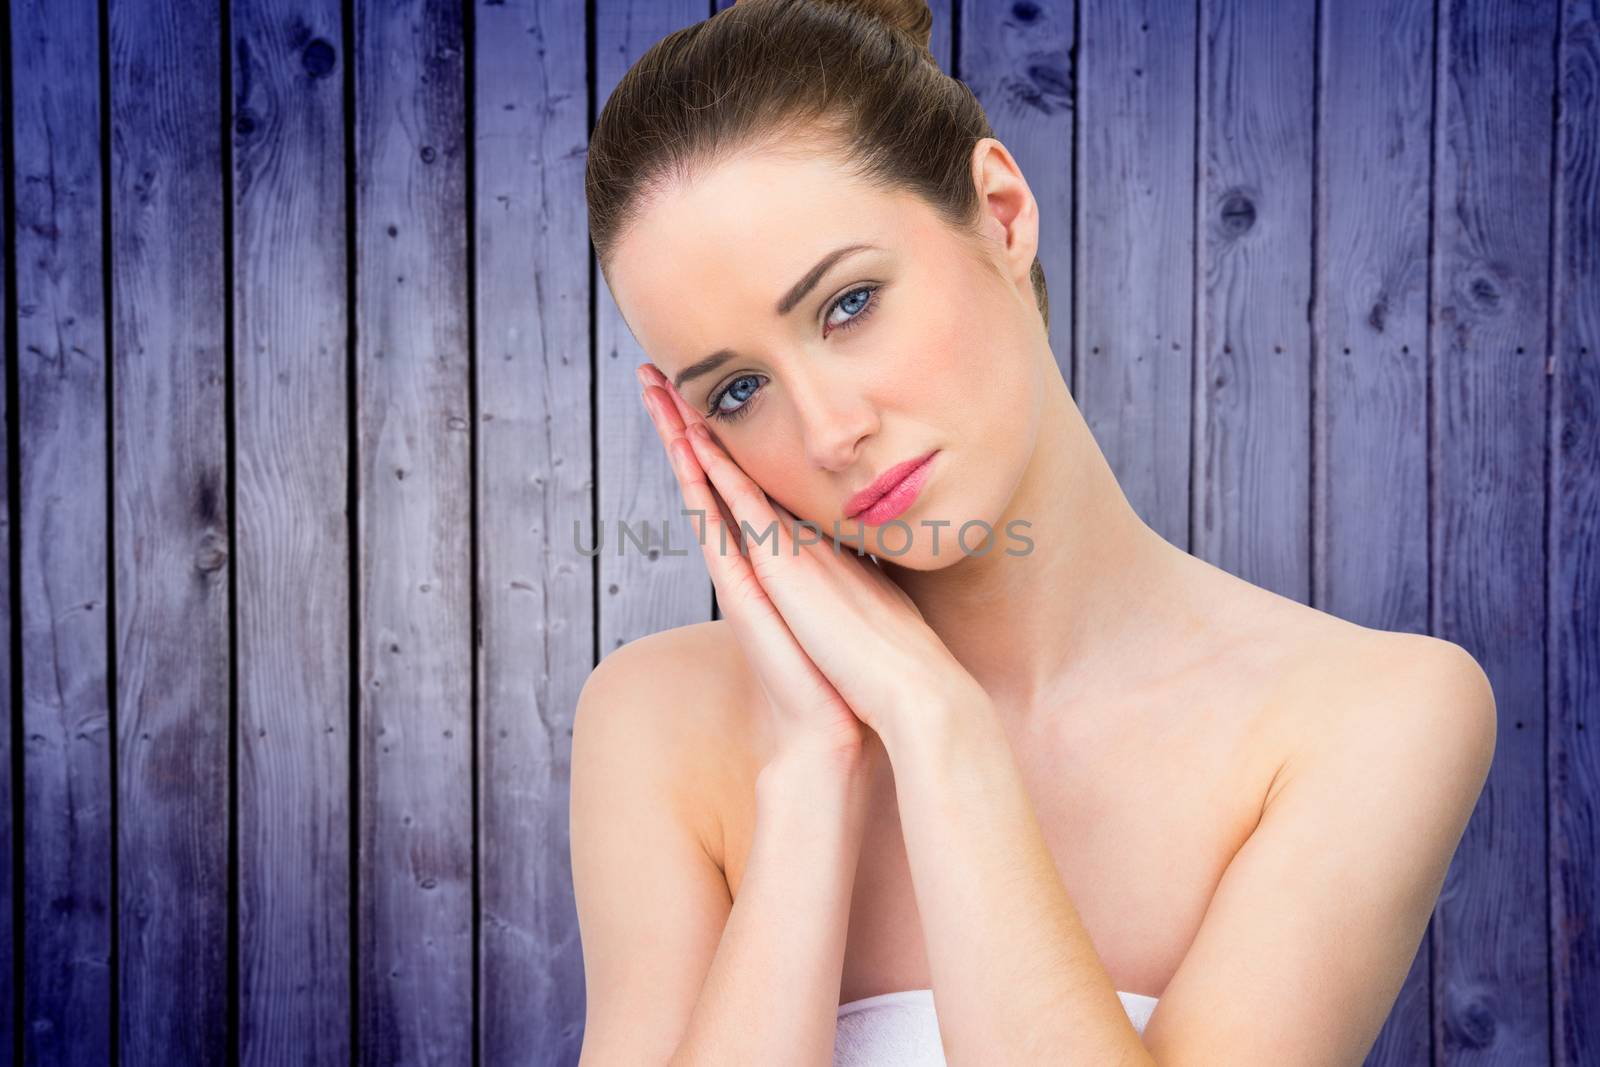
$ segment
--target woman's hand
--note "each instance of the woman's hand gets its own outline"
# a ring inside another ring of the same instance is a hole
[[[652,366],[643,365],[640,379],[651,378],[644,391],[691,509],[704,509],[706,520],[701,544],[724,612],[737,630],[752,637],[769,694],[800,682],[799,694],[816,706],[818,694],[834,694],[841,704],[820,701],[830,716],[842,707],[880,734],[900,715],[918,716],[920,707],[953,696],[982,691],[923,618],[912,600],[870,557],[845,549],[813,527],[797,531],[794,516],[768,496],[715,441],[706,422]],[[757,535],[747,549],[736,533],[742,522]]]
[[[640,370],[642,398],[671,461],[687,509],[702,516],[700,538],[720,608],[751,665],[755,668],[774,714],[775,745],[772,759],[817,757],[840,771],[856,770],[866,750],[864,724],[801,648],[739,549],[737,526],[707,479],[685,434],[684,412],[695,418],[669,383],[653,368]],[[724,536],[730,537],[728,554],[721,551]]]

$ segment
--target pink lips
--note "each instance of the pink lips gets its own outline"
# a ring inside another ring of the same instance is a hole
[[[844,509],[846,516],[873,525],[886,522],[907,510],[915,500],[931,468],[931,461],[938,451],[936,449],[914,459],[893,466],[866,488],[850,498]]]

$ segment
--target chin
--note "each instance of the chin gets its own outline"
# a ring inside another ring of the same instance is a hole
[[[841,532],[852,535],[858,529],[866,550],[883,562],[903,569],[927,572],[942,570],[973,558],[1003,554],[1008,547],[1015,553],[1027,546],[997,526],[997,520],[986,517],[981,509],[975,514],[971,508],[954,512],[965,517],[954,518],[950,507],[930,508],[920,502],[896,518],[876,526],[867,526],[858,522],[841,523]],[[854,548],[854,541],[842,541],[841,548]],[[967,528],[964,535],[958,536],[964,524]]]

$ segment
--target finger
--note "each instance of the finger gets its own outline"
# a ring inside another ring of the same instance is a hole
[[[641,365],[640,372],[642,393],[665,446],[676,436],[682,435],[689,426],[697,422],[703,425],[705,421],[681,397],[660,372],[645,373],[645,365]]]
[[[669,379],[656,368],[647,364],[640,367],[641,379],[648,377],[655,383],[653,388],[669,399],[676,418],[669,417],[669,424],[676,427],[688,437],[690,431],[701,430],[711,439],[716,440],[707,419],[686,401]],[[742,553],[747,552],[742,523],[747,520],[760,538],[761,530],[774,524],[775,517],[768,515],[756,520],[748,514],[742,515],[729,499],[721,484],[714,478],[709,482],[713,493],[722,505],[722,516],[731,537]],[[793,552],[793,538],[779,529],[768,552]],[[767,498],[724,451],[726,461],[750,487],[754,487],[763,504]]]
[[[710,432],[709,422],[681,394],[673,383],[657,368],[649,364],[640,366],[641,380],[649,379],[654,385],[645,389],[659,400],[665,398],[662,408],[662,416],[680,435],[696,424]],[[741,528],[724,497],[711,483],[711,492],[717,500],[720,514],[729,538],[742,554],[745,550],[745,539]],[[719,535],[718,546],[725,544]]]
[[[764,686],[770,676],[791,701],[798,694],[816,693],[823,704],[844,705],[842,697],[802,649],[739,547],[732,552],[723,551],[723,536],[737,546],[742,543],[729,518],[725,504],[708,481],[688,440],[678,430],[669,430],[674,421],[664,413],[652,410],[651,416],[661,431],[680,489],[691,512],[697,510],[706,518],[704,537],[705,555],[723,617],[729,622],[742,649],[761,674]],[[646,392],[646,406],[653,409],[665,405],[664,391],[652,385]],[[707,507],[708,497],[716,507]]]
[[[758,484],[750,478],[713,438],[709,430],[699,425],[691,425],[686,435],[691,442],[700,466],[741,527],[746,523],[765,541],[765,531],[772,530],[772,549],[752,545],[749,554],[757,574],[769,571],[772,564],[760,562],[763,556],[795,555],[794,540],[789,530],[780,522],[771,502]]]
[[[662,437],[664,445],[670,442],[673,435],[682,433],[685,428],[684,422],[662,387],[646,380],[641,373],[641,398],[645,401],[657,430]],[[656,403],[651,403],[652,397]]]
[[[768,501],[784,528],[788,530],[796,545],[808,549],[826,549],[831,552],[832,545],[825,531],[811,523],[806,523],[807,539],[802,546],[800,539],[801,520],[768,494]]]
[[[660,387],[645,386],[641,396],[676,475],[678,474],[678,461],[674,455],[674,442],[682,442],[679,446],[688,449],[692,458],[692,449],[683,434],[681,419],[667,409],[671,406]],[[712,490],[715,511],[726,535],[719,532],[717,544],[721,547],[723,536],[730,538],[738,551],[744,550],[742,538],[727,506]],[[700,504],[690,504],[686,494],[685,501],[691,511],[700,508]],[[680,491],[686,487],[683,478],[679,476]],[[701,536],[705,536],[703,527],[695,532]]]
[[[708,478],[689,442],[680,434],[669,444],[668,451],[687,510],[700,516],[701,525],[698,531],[708,570],[718,589],[719,600],[753,596],[759,587],[749,561],[743,553],[743,543],[726,504]]]
[[[705,416],[686,401],[670,381],[657,370],[654,374],[655,383],[668,397],[684,428],[697,424],[712,429]]]

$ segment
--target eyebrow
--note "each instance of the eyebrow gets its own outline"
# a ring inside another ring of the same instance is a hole
[[[839,247],[824,256],[776,303],[775,312],[779,317],[786,315],[812,291],[826,273],[840,260],[856,252],[880,247],[873,244],[858,243]],[[681,391],[684,384],[693,379],[711,372],[737,355],[732,349],[723,348],[683,369],[673,379],[674,387]]]

